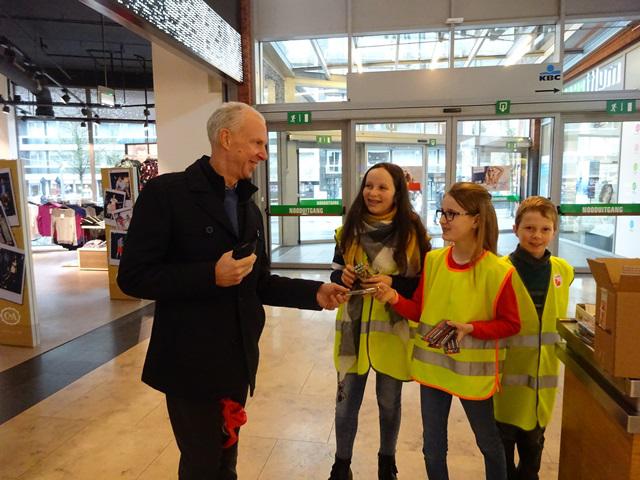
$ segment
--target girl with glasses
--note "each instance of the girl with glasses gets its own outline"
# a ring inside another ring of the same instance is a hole
[[[421,407],[423,426],[423,451],[429,480],[447,480],[447,424],[452,398],[456,395],[460,400],[484,458],[486,479],[507,480],[505,455],[493,414],[492,397],[499,387],[502,363],[505,356],[503,339],[519,332],[520,320],[512,280],[513,267],[496,255],[498,232],[497,220],[490,195],[483,186],[462,181],[453,185],[443,198],[439,219],[444,239],[452,245],[427,253],[420,284],[411,299],[407,298],[395,289],[383,284],[379,285],[376,297],[379,301],[390,303],[398,314],[409,319],[416,332],[411,355],[410,374],[421,386]],[[438,338],[445,331],[447,336]]]
[[[395,452],[400,424],[402,382],[410,380],[407,347],[410,337],[408,321],[384,304],[374,300],[371,294],[359,295],[354,292],[382,284],[411,296],[418,284],[422,261],[430,247],[425,227],[411,206],[403,170],[395,164],[380,163],[371,167],[364,176],[359,192],[346,217],[344,225],[336,233],[336,246],[331,280],[352,289],[354,293],[338,310],[334,353],[335,366],[338,372],[338,389],[335,420],[336,442],[336,456],[329,480],[347,480],[352,478],[350,466],[360,410],[369,370],[376,371],[376,394],[379,408],[380,444],[378,455],[378,480],[396,480]]]

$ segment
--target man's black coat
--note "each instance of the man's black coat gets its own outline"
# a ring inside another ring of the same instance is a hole
[[[251,197],[257,188],[246,179],[237,184],[240,239],[234,232],[224,207],[225,181],[208,165],[209,157],[204,156],[182,172],[163,175],[152,180],[147,184],[136,203],[119,268],[118,285],[127,294],[156,301],[154,323],[142,377],[144,383],[171,395],[203,400],[246,395],[246,387],[254,388],[259,355],[258,342],[265,320],[263,304],[313,309],[320,309],[315,299],[320,282],[290,279],[271,274],[265,248],[265,238],[262,217]],[[252,271],[238,286],[223,288],[215,285],[215,264],[222,254],[243,242],[257,239],[256,261]]]

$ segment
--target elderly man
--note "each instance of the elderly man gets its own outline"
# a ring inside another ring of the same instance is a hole
[[[231,102],[223,105],[213,113],[207,124],[213,154],[197,160],[183,172],[166,174],[151,180],[145,187],[136,204],[118,274],[118,285],[128,295],[157,300],[153,328],[142,376],[144,382],[165,393],[170,420],[181,453],[179,473],[180,480],[205,479],[236,479],[237,444],[223,449],[229,435],[236,436],[223,417],[223,401],[232,400],[244,406],[248,390],[253,393],[258,362],[258,342],[265,320],[263,304],[311,309],[332,308],[345,301],[345,288],[334,284],[287,278],[271,274],[266,254],[264,229],[260,211],[251,198],[257,189],[249,180],[257,165],[267,158],[267,133],[264,118],[247,104]],[[244,255],[232,254],[233,248],[245,244]]]

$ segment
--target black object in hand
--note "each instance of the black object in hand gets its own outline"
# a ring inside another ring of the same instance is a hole
[[[243,243],[233,249],[232,258],[238,260],[246,257],[254,253],[256,248],[256,240],[251,241]]]

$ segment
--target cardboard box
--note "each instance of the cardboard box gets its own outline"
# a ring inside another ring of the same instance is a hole
[[[587,260],[597,285],[596,306],[596,320],[595,355],[596,359],[606,372],[619,377],[640,378],[640,350],[637,345],[640,338],[640,259],[601,258]]]
[[[576,308],[575,315],[576,320],[582,320],[590,324],[596,325],[595,324],[596,304],[576,304]]]

